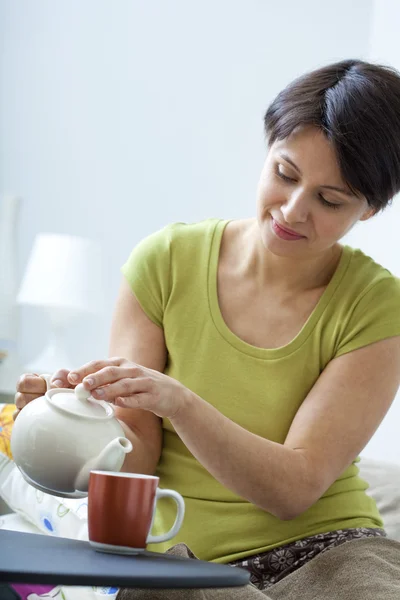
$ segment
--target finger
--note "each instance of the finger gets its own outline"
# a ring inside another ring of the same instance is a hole
[[[85,389],[92,390],[96,389],[102,386],[111,384],[126,378],[135,378],[143,376],[143,368],[134,364],[125,367],[123,366],[106,366],[93,375],[93,373],[83,379],[83,384]]]
[[[102,387],[99,387],[92,391],[92,396],[96,399],[114,403],[116,396],[130,396],[134,394],[144,392],[148,390],[149,384],[148,380],[145,378],[137,378],[135,379],[129,378],[120,379],[114,383],[109,384]]]
[[[45,393],[46,389],[46,384],[44,380],[39,376],[31,373],[27,373],[22,375],[19,379],[16,388],[17,392],[26,393],[32,393],[37,395],[41,395]]]
[[[12,417],[14,421],[15,421],[17,417],[20,412],[21,411],[17,409],[17,410],[14,411]]]
[[[154,392],[154,388],[150,384],[150,388],[146,391],[140,392],[134,394],[116,397],[114,403],[117,406],[123,408],[132,408],[150,411],[159,417],[164,417],[172,419],[177,415],[182,405],[179,401],[174,402],[167,398],[163,398],[160,394]]]
[[[25,407],[28,403],[37,398],[41,396],[37,394],[30,394],[18,392],[15,395],[14,402],[18,409],[20,410]]]
[[[68,376],[70,372],[69,370],[65,369],[60,369],[53,374],[50,380],[50,387],[53,388],[55,387],[60,388],[69,388],[73,387],[73,383],[72,385],[68,380]]]
[[[172,409],[166,405],[164,406],[155,398],[153,394],[146,392],[141,392],[128,396],[117,396],[115,399],[115,405],[124,408],[138,408],[152,412],[158,416],[162,417],[164,416],[169,417],[169,413]]]
[[[138,394],[131,396],[127,396],[123,397],[117,396],[115,399],[115,405],[124,408],[140,408],[144,410],[148,410],[148,403],[146,398],[143,397],[148,395],[144,393],[140,394]]]
[[[81,367],[70,372],[67,378],[70,383],[75,385],[83,380],[83,378],[89,375],[96,373],[102,369],[108,366],[117,366],[121,364],[125,360],[121,358],[117,357],[103,360],[98,360],[87,363]]]

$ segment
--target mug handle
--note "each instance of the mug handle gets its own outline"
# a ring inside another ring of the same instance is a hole
[[[181,527],[183,521],[185,510],[185,506],[183,498],[179,493],[173,490],[157,488],[156,493],[156,499],[154,507],[154,511],[153,515],[155,514],[156,506],[159,498],[166,497],[170,497],[176,502],[177,506],[177,515],[174,524],[168,532],[158,535],[149,534],[147,538],[146,543],[158,543],[166,541],[174,537],[179,531]],[[152,522],[153,525],[153,519]]]

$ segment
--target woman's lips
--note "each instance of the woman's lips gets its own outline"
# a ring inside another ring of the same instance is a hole
[[[284,239],[288,241],[293,241],[301,239],[305,237],[305,236],[296,233],[291,231],[284,228],[280,225],[277,222],[273,217],[272,219],[272,228],[275,234],[282,239]]]

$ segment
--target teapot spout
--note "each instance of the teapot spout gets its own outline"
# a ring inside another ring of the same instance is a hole
[[[118,437],[107,444],[107,445],[98,456],[86,462],[77,475],[75,482],[75,486],[76,490],[84,492],[88,491],[90,473],[92,470],[115,471],[119,471],[123,464],[126,454],[132,451],[132,443],[125,437]]]
[[[90,470],[118,471],[120,470],[125,459],[126,454],[132,451],[132,443],[125,437],[118,437],[111,441],[103,450],[98,457],[94,459],[94,465]]]

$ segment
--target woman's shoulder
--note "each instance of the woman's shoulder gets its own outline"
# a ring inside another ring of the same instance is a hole
[[[400,279],[389,270],[363,251],[346,246],[344,249],[345,259],[344,275],[336,289],[334,297],[336,308],[343,314],[354,315],[363,312],[375,313],[377,311],[382,315],[400,315]]]
[[[161,244],[170,245],[183,244],[187,243],[192,244],[199,240],[203,240],[209,237],[213,237],[214,233],[218,228],[223,226],[228,221],[218,218],[210,218],[199,221],[193,222],[173,222],[168,224],[151,234],[146,239]]]
[[[329,334],[335,341],[335,349],[334,356],[339,356],[367,345],[391,337],[400,335],[400,280],[387,269],[358,249],[345,248],[349,258],[346,273],[339,287],[340,293],[336,293],[335,300],[332,304],[331,312],[328,316],[331,327]]]
[[[223,221],[220,219],[208,219],[194,223],[174,222],[170,223],[155,231],[142,237],[134,246],[131,252],[132,256],[149,257],[153,256],[159,258],[162,256],[168,257],[173,249],[184,250],[190,247],[198,246],[198,241],[207,239],[207,237],[212,237],[215,230]]]
[[[229,221],[219,218],[208,218],[199,221],[191,222],[177,222],[171,223],[164,228],[166,235],[168,235],[170,239],[179,240],[202,238],[213,235],[216,229],[224,226]]]
[[[386,267],[382,265],[370,256],[366,254],[360,249],[347,246],[346,250],[349,256],[349,260],[347,272],[347,279],[352,281],[354,286],[365,292],[366,292],[377,286],[381,288],[391,289],[395,293],[400,294],[400,279],[396,276]]]

